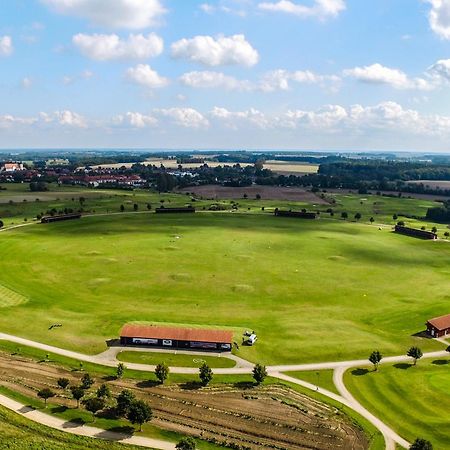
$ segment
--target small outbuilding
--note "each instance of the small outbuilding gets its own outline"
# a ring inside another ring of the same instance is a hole
[[[50,223],[69,220],[79,219],[83,216],[79,213],[70,213],[72,214],[67,214],[51,216],[43,216],[41,219],[41,223],[45,224]]]
[[[186,207],[161,207],[155,208],[155,213],[160,214],[181,213],[195,213],[196,211],[194,207],[190,206]]]
[[[192,350],[231,351],[232,347],[233,337],[233,331],[213,329],[170,327],[153,325],[127,324],[121,329],[120,338],[121,345],[130,346],[143,346]]]
[[[395,225],[395,232],[401,234],[410,236],[422,239],[432,240],[436,240],[437,238],[437,234],[433,232],[429,231],[411,228],[399,225]]]
[[[426,324],[428,334],[434,338],[438,338],[447,336],[450,336],[450,314],[438,317],[428,320]]]
[[[275,217],[276,216],[283,217],[291,217],[305,219],[311,219],[313,220],[318,218],[319,216],[317,213],[304,211],[280,210],[277,207],[274,212]]]

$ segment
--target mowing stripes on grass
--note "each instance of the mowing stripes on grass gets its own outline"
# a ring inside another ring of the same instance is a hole
[[[27,297],[24,296],[10,289],[5,286],[0,284],[0,308],[10,307],[19,305],[28,301]]]

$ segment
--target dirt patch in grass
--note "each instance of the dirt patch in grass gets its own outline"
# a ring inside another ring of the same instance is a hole
[[[307,448],[321,449],[336,448],[351,448],[355,450],[364,450],[368,448],[368,441],[362,430],[353,424],[336,409],[280,385],[273,385],[254,387],[251,381],[234,384],[218,384],[203,388],[194,382],[185,384],[170,384],[162,387],[151,381],[139,382],[132,380],[116,380],[107,382],[114,395],[124,389],[132,390],[136,396],[149,402],[154,412],[153,425],[163,429],[218,442],[244,446],[252,450],[285,449],[301,450]],[[75,403],[68,392],[56,388],[56,382],[59,377],[67,377],[72,384],[78,384],[83,373],[70,371],[49,363],[39,363],[23,357],[0,353],[0,384],[29,397],[36,398],[37,391],[45,387],[51,387],[59,395],[51,400],[49,410],[62,409],[57,407],[75,408]],[[93,393],[104,380],[98,380],[91,389]]]
[[[319,204],[324,205],[329,203],[325,200],[320,198],[313,193],[302,188],[292,187],[260,186],[238,187],[228,187],[216,185],[206,185],[204,186],[195,186],[179,190],[179,192],[185,193],[187,192],[196,194],[204,198],[217,199],[242,199],[246,194],[249,199],[255,199],[257,195],[260,195],[262,200],[283,200]]]

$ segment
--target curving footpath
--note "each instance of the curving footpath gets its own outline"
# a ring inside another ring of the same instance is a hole
[[[395,450],[396,444],[404,448],[409,448],[409,443],[383,422],[366,409],[353,397],[344,384],[343,375],[350,368],[369,365],[366,359],[334,362],[287,365],[267,366],[268,374],[272,377],[302,386],[313,391],[319,391],[318,387],[312,384],[290,376],[281,372],[298,371],[309,371],[330,369],[334,370],[333,381],[340,394],[336,394],[330,391],[320,388],[320,393],[352,409],[374,425],[384,436],[387,450]],[[116,356],[122,350],[130,350],[130,347],[117,347],[111,348],[97,355],[87,355],[0,332],[0,339],[35,348],[51,353],[86,362],[112,367],[116,367],[118,363]],[[115,433],[108,432],[91,427],[85,427],[70,428],[64,427],[61,420],[36,411],[32,414],[27,410],[27,417],[40,423],[65,431],[81,433],[91,433],[85,435],[107,439],[112,439],[158,449],[174,449],[173,444],[162,441],[153,441],[146,438],[128,437]],[[228,375],[245,374],[251,374],[254,365],[240,358],[234,357],[238,365],[233,368],[219,368],[212,370],[216,374]],[[21,413],[25,406],[10,401],[7,397],[0,395],[0,404]],[[125,363],[126,367],[132,370],[154,372],[155,366],[151,365],[132,363]],[[181,374],[197,374],[199,368],[171,367],[170,372]],[[412,360],[405,355],[384,358],[380,364],[403,362]],[[449,356],[446,351],[424,353],[423,358],[437,358]],[[195,355],[203,355],[196,352]]]

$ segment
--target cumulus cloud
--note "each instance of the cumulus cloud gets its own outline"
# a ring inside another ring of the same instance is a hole
[[[246,80],[239,80],[234,77],[226,75],[224,73],[212,71],[194,71],[183,74],[180,78],[181,83],[187,86],[195,88],[223,88],[229,90],[248,90],[252,89],[252,84]]]
[[[60,111],[56,111],[52,113],[48,113],[44,112],[39,113],[39,121],[48,124],[55,123],[66,127],[83,128],[87,128],[87,122],[85,118],[81,115],[75,112],[68,110],[62,110]]]
[[[259,54],[246,39],[244,35],[240,34],[236,34],[228,37],[220,35],[216,37],[200,35],[190,39],[182,39],[173,43],[171,47],[171,54],[174,59],[184,59],[208,66],[233,65],[240,65],[250,67],[258,63],[259,59]]]
[[[368,83],[377,84],[384,84],[389,85],[397,89],[406,89],[429,90],[433,89],[434,87],[429,81],[423,78],[409,78],[403,71],[387,67],[377,63],[369,66],[359,67],[348,69],[343,72],[345,76],[356,78],[357,80]]]
[[[215,119],[222,123],[227,127],[233,129],[243,128],[250,126],[262,129],[267,129],[273,125],[265,114],[254,108],[243,111],[230,111],[225,108],[215,107],[210,113],[211,118]]]
[[[147,64],[138,64],[137,66],[130,68],[126,71],[126,79],[131,82],[139,85],[145,88],[150,89],[156,89],[165,87],[169,84],[169,80],[165,77],[161,76]]]
[[[155,109],[154,112],[159,115],[170,119],[177,125],[187,128],[205,128],[209,126],[209,122],[207,118],[202,114],[196,110],[192,108],[181,108],[173,107],[175,108],[159,109]]]
[[[21,86],[23,89],[27,89],[31,87],[33,83],[33,80],[29,77],[24,77],[21,81]]]
[[[42,3],[59,13],[84,18],[97,25],[115,28],[134,29],[141,29],[157,25],[159,23],[162,16],[166,11],[160,0],[41,0]]]
[[[431,5],[431,9],[429,13],[429,21],[431,29],[439,36],[444,39],[450,40],[450,0],[427,0]]]
[[[6,35],[4,36],[0,36],[0,57],[4,56],[8,56],[12,54],[13,50],[13,44],[12,39],[10,36]]]
[[[450,58],[445,60],[438,60],[434,65],[430,66],[427,72],[432,79],[437,83],[450,83]]]
[[[344,0],[314,0],[313,5],[306,5],[293,2],[289,0],[280,0],[275,2],[263,2],[258,4],[259,9],[272,12],[280,12],[289,14],[304,18],[315,17],[321,20],[337,16],[346,9],[346,4]]]
[[[127,39],[121,39],[117,34],[93,34],[91,35],[80,33],[73,36],[72,41],[76,48],[85,56],[93,60],[104,61],[122,59],[145,59],[157,56],[161,54],[164,46],[162,38],[153,33],[147,35],[139,34],[130,34]]]
[[[128,112],[123,115],[119,115],[113,118],[113,123],[116,125],[125,125],[136,128],[140,128],[153,127],[158,124],[158,120],[151,115],[147,115],[137,112]]]
[[[332,87],[336,87],[340,81],[340,77],[333,75],[320,75],[310,71],[290,71],[279,69],[266,73],[263,77],[259,85],[261,90],[265,92],[272,92],[278,90],[290,90],[290,82],[293,82],[303,84],[319,84],[323,86],[329,83]]]

